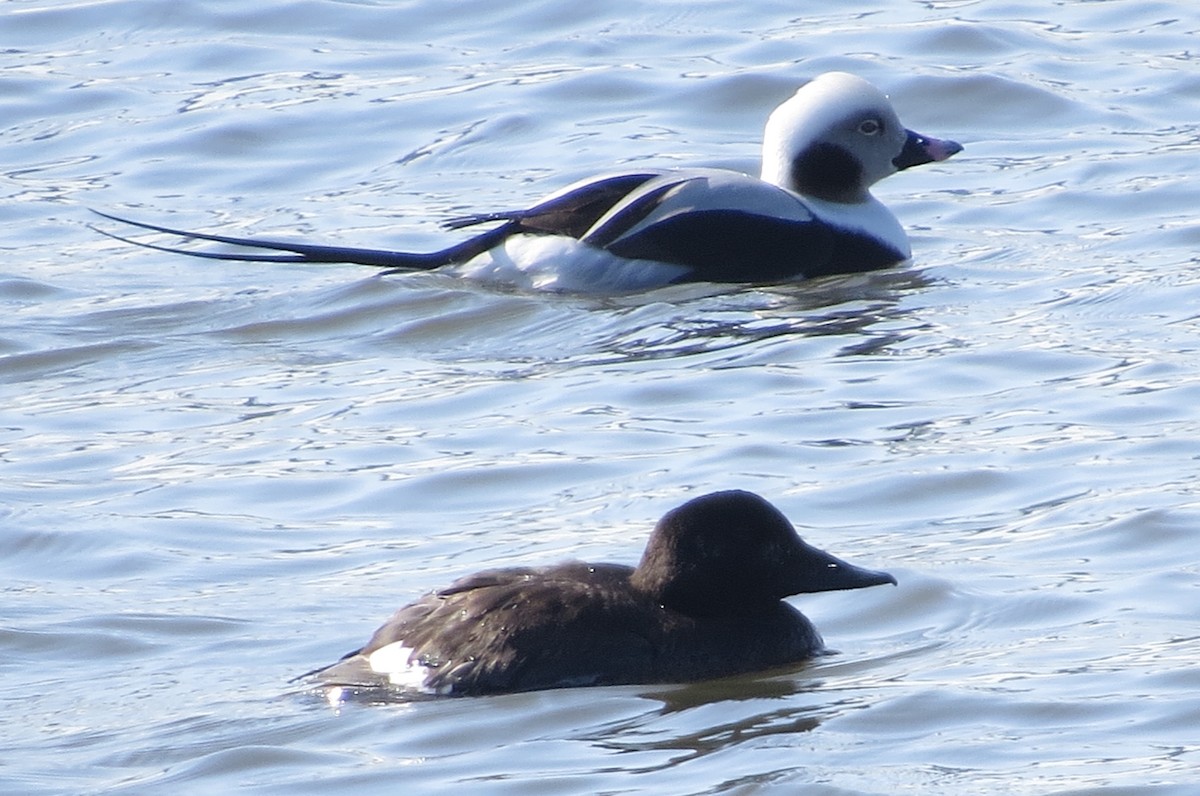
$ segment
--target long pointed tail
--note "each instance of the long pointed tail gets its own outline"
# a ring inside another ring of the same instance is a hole
[[[401,270],[431,270],[447,264],[464,262],[498,245],[510,236],[520,231],[520,221],[512,220],[451,247],[430,253],[415,253],[363,248],[329,246],[235,237],[206,233],[194,232],[141,222],[98,211],[91,211],[106,219],[139,228],[176,236],[188,240],[198,240],[286,253],[276,254],[201,251],[153,244],[135,240],[91,226],[93,230],[108,237],[145,248],[207,259],[250,262],[306,263],[351,263]]]

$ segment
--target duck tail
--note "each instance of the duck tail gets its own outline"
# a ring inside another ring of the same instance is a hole
[[[99,211],[91,210],[102,218],[142,229],[175,236],[191,241],[204,241],[261,250],[256,252],[219,252],[188,249],[143,242],[91,226],[93,230],[110,238],[145,248],[207,259],[249,262],[302,263],[341,263],[358,264],[398,270],[431,270],[448,264],[465,262],[503,242],[506,238],[520,231],[520,221],[509,219],[499,226],[444,249],[426,253],[403,252],[388,250],[319,245],[236,237],[189,231],[137,221]],[[266,254],[262,250],[280,252],[284,254]]]

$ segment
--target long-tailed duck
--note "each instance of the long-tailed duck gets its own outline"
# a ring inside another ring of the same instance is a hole
[[[765,129],[760,178],[727,169],[651,169],[602,176],[572,184],[524,210],[480,214],[449,220],[445,226],[455,229],[491,224],[488,230],[436,252],[416,253],[252,239],[181,230],[100,213],[108,219],[188,239],[248,247],[259,252],[200,251],[139,242],[111,233],[103,233],[139,245],[213,259],[296,263],[339,262],[377,266],[399,271],[453,267],[462,275],[537,289],[576,291],[623,291],[688,281],[773,282],[886,268],[911,257],[907,235],[891,212],[869,192],[874,183],[900,170],[949,158],[963,149],[960,144],[921,135],[903,127],[888,98],[867,81],[848,73],[829,72],[812,79],[770,115]]]

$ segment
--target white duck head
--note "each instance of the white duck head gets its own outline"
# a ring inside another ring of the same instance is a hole
[[[958,143],[924,136],[904,128],[887,96],[865,80],[845,72],[828,72],[807,83],[768,117],[763,140],[762,180],[807,197],[835,203],[852,204],[870,201],[869,187],[899,170],[924,163],[945,160],[963,149]]]

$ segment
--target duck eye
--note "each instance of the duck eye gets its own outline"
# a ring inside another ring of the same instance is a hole
[[[857,128],[862,135],[872,136],[876,135],[882,131],[883,127],[882,123],[878,120],[873,118],[869,118],[862,121]]]

